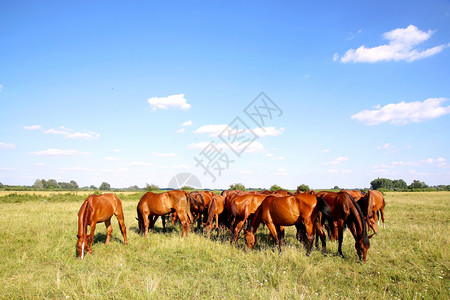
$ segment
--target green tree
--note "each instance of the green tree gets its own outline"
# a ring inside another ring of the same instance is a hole
[[[111,188],[110,184],[106,182],[102,182],[99,188],[99,190],[111,190]]]
[[[70,184],[72,190],[78,190],[79,188],[79,187],[76,181],[72,180],[71,180],[69,184]]]
[[[33,186],[31,186],[35,189],[40,190],[44,189],[44,186],[42,180],[38,179],[37,178]]]
[[[383,178],[378,178],[370,182],[372,189],[377,190],[381,188],[387,189],[389,190],[393,190],[393,182],[391,179]]]
[[[418,180],[412,180],[414,181],[410,184],[409,188],[412,189],[419,189],[428,188],[428,185],[424,184],[426,183]]]
[[[404,190],[408,188],[408,186],[406,182],[402,179],[397,179],[399,180],[393,180],[393,188],[396,190]]]
[[[275,184],[271,186],[269,190],[273,192],[273,191],[282,190],[284,189],[279,186]]]
[[[128,189],[128,190],[133,191],[138,191],[139,189],[140,188],[136,185],[132,186],[131,185]]]
[[[229,188],[229,190],[237,190],[246,191],[246,189],[244,185],[240,183],[234,183],[236,184],[231,184]]]
[[[297,187],[297,190],[300,191],[305,192],[309,190],[310,190],[309,186],[305,184],[301,184],[301,185]]]
[[[155,191],[159,191],[160,190],[159,186],[158,186],[154,184],[149,184],[147,183],[145,188],[146,190],[151,192]]]
[[[58,189],[60,188],[56,180],[54,179],[49,179],[47,182],[47,189]]]
[[[333,189],[334,190],[340,190],[342,189],[338,186],[334,186]]]
[[[92,184],[89,188],[93,190],[97,190],[97,187],[93,185]]]
[[[3,188],[4,185],[0,182],[0,188]]]
[[[195,189],[193,187],[189,186],[184,186],[179,189],[183,190],[188,191],[192,191]]]

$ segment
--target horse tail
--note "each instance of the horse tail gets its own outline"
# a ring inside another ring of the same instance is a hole
[[[193,223],[195,221],[193,216],[191,212],[191,205],[193,205],[193,197],[188,193],[185,194],[187,201],[187,208],[186,208],[188,220],[189,220],[189,223]]]
[[[350,198],[356,210],[359,215],[361,222],[363,234],[363,242],[366,246],[370,245],[370,243],[367,232],[366,223],[364,216],[360,207],[351,195],[347,193],[347,194]],[[356,216],[355,217],[356,219]]]
[[[317,204],[316,206],[319,212],[323,213],[322,214],[328,222],[328,225],[331,229],[333,225],[332,212],[330,207],[325,201],[322,197],[317,197]]]
[[[138,217],[136,218],[138,222],[139,229],[139,233],[142,234],[144,230],[144,219],[142,213],[139,208],[139,204],[137,207],[137,215]]]
[[[217,208],[217,201],[215,197],[213,197],[210,202],[208,208],[208,215],[206,224],[203,225],[212,225]]]

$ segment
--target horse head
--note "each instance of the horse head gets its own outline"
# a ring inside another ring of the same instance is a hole
[[[84,257],[84,255],[87,251],[88,242],[87,239],[87,235],[77,235],[78,238],[76,246],[77,254],[79,259],[83,259]]]
[[[256,238],[253,232],[251,231],[246,231],[245,236],[245,241],[246,245],[250,251],[251,250],[252,250],[256,242]]]

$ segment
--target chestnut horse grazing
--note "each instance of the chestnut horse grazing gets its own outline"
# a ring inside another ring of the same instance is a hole
[[[90,195],[83,203],[78,213],[78,235],[77,233],[78,240],[76,246],[79,259],[83,259],[86,251],[92,254],[92,246],[95,229],[97,223],[105,222],[105,224],[107,231],[107,236],[105,244],[109,244],[112,231],[111,218],[114,214],[117,217],[122,234],[124,238],[124,244],[128,244],[127,239],[123,213],[122,204],[119,198],[113,194],[105,194],[101,195]],[[88,224],[90,227],[90,233],[88,238],[87,229]]]
[[[319,192],[318,195],[322,197],[327,203],[331,207],[332,213],[331,215],[338,232],[338,255],[344,258],[342,251],[343,234],[346,224],[355,239],[355,248],[360,259],[365,262],[368,249],[370,248],[370,243],[369,239],[373,236],[367,236],[366,222],[364,216],[360,207],[348,193],[344,192],[340,192],[336,193],[332,192]],[[323,247],[326,247],[326,239],[321,238]]]
[[[379,217],[380,213],[383,224],[383,228],[385,228],[384,219],[384,215],[385,201],[382,193],[378,191],[374,190],[369,190],[366,194],[361,200],[364,204],[362,205],[363,213],[365,212],[363,206],[368,205],[367,210],[368,208],[368,218],[369,226],[373,229],[376,234],[377,232],[377,225],[379,225]]]
[[[244,225],[249,217],[254,214],[267,195],[263,195],[251,193],[246,193],[240,195],[238,194],[230,199],[229,203],[226,203],[233,219],[230,228],[232,236],[231,243],[234,241],[235,245],[237,245],[240,233]]]
[[[180,220],[183,227],[182,236],[188,235],[190,222],[193,218],[190,211],[190,199],[187,195],[187,192],[178,190],[173,190],[165,193],[158,193],[146,192],[141,198],[137,206],[137,211],[140,234],[144,233],[144,237],[148,237],[148,229],[153,227],[156,220],[153,216],[163,216],[172,212],[176,212],[177,216]]]
[[[224,200],[222,196],[220,195],[214,195],[209,203],[208,208],[207,219],[206,223],[202,223],[204,225],[208,235],[210,234],[211,228],[212,230],[214,219],[215,221],[215,227],[218,232],[219,224],[219,216],[224,210]]]
[[[246,244],[249,249],[253,248],[256,242],[255,234],[261,222],[267,225],[271,235],[280,251],[281,251],[281,245],[279,239],[280,233],[284,232],[281,227],[294,225],[298,228],[303,225],[306,230],[308,240],[306,244],[307,252],[308,257],[311,251],[314,239],[315,229],[314,222],[319,212],[326,216],[330,216],[330,208],[322,198],[309,194],[302,193],[291,196],[269,196],[261,203],[252,220],[250,230],[245,233]]]

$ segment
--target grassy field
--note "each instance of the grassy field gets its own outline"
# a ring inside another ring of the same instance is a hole
[[[267,229],[259,230],[257,245],[253,251],[245,251],[242,238],[238,247],[230,246],[226,236],[209,239],[199,233],[191,233],[188,238],[181,238],[181,227],[168,225],[168,232],[163,234],[159,222],[155,232],[146,239],[137,234],[136,205],[143,193],[135,194],[117,194],[123,202],[129,245],[124,247],[117,221],[113,219],[113,235],[110,245],[105,246],[106,230],[102,223],[97,226],[92,255],[88,255],[83,262],[75,258],[75,248],[77,229],[77,213],[85,196],[76,194],[48,195],[12,195],[0,197],[0,244],[1,263],[0,268],[0,298],[57,298],[68,299],[89,298],[93,299],[116,298],[153,298],[158,299],[181,298],[193,299],[228,298],[299,299],[307,298],[331,299],[418,299],[423,298],[450,299],[449,263],[450,192],[429,192],[425,193],[386,193],[386,228],[372,238],[366,264],[358,263],[353,237],[346,231],[343,244],[344,259],[331,255],[337,251],[337,244],[328,242],[329,254],[326,258],[316,250],[308,258],[294,237],[295,229],[288,228],[286,242],[281,253],[273,250],[273,245],[266,242]]]

